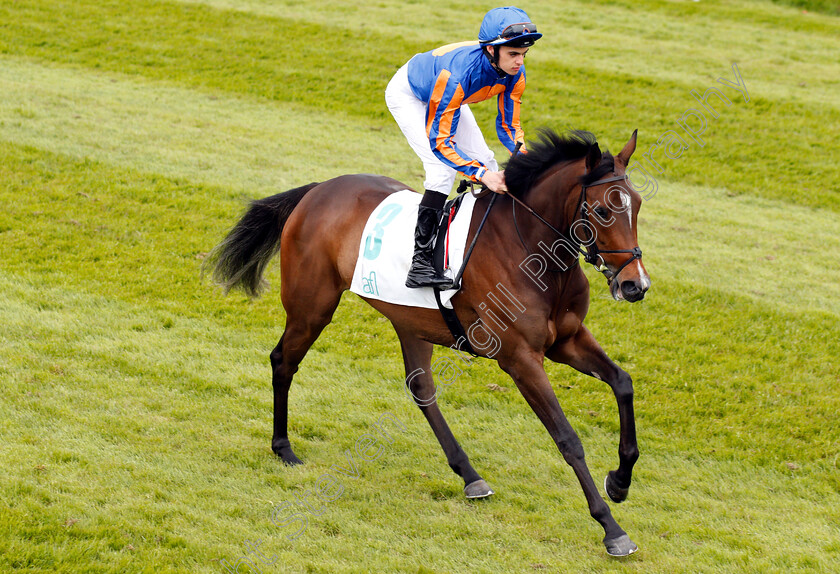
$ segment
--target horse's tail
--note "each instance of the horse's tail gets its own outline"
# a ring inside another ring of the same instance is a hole
[[[267,265],[280,248],[281,234],[287,220],[297,205],[310,190],[320,184],[311,182],[310,184],[262,199],[252,201],[249,208],[224,239],[209,254],[203,266],[203,270],[212,269],[212,279],[227,291],[234,288],[242,289],[248,296],[257,297],[268,283],[262,277]]]

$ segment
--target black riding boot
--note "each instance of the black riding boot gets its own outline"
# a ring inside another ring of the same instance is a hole
[[[433,249],[443,205],[446,199],[446,195],[427,189],[419,206],[417,222],[415,232],[415,247],[411,267],[408,273],[405,285],[410,288],[429,287],[437,287],[443,289],[451,287],[452,281],[435,270],[433,262]]]

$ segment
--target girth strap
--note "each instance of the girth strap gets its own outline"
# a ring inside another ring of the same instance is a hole
[[[435,299],[442,316],[446,324],[455,340],[455,348],[477,357],[477,354],[472,347],[464,329],[454,310],[448,308],[443,305],[440,296],[440,289],[434,288]]]

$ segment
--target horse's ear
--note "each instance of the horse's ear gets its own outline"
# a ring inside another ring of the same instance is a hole
[[[590,173],[595,169],[600,162],[602,157],[602,154],[597,142],[590,146],[586,159],[586,164],[587,172]]]
[[[631,157],[635,150],[636,146],[637,134],[638,130],[634,130],[634,131],[629,141],[618,155],[617,157],[625,167],[629,165],[629,161]]]

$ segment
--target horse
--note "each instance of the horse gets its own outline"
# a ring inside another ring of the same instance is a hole
[[[620,418],[619,467],[606,475],[605,490],[612,502],[622,502],[628,495],[633,467],[638,458],[631,377],[608,357],[583,322],[589,308],[589,283],[579,263],[581,253],[606,276],[612,297],[632,302],[642,300],[651,283],[641,259],[636,227],[641,198],[625,174],[636,145],[636,131],[617,156],[601,151],[593,133],[577,130],[562,136],[544,129],[537,142],[528,141],[527,152],[512,156],[505,166],[506,195],[499,195],[474,246],[473,262],[464,269],[461,288],[451,301],[458,318],[467,325],[485,325],[481,338],[473,328],[474,354],[493,359],[508,374],[544,426],[581,484],[592,517],[603,527],[606,552],[613,556],[627,556],[639,549],[613,517],[586,464],[581,441],[566,418],[543,367],[544,357],[606,382],[614,393]],[[227,290],[238,288],[256,297],[266,285],[262,274],[279,250],[281,270],[281,300],[287,316],[284,332],[270,355],[274,404],[272,450],[287,465],[302,464],[291,447],[287,431],[289,389],[300,362],[334,314],[342,293],[350,287],[366,220],[377,205],[390,194],[409,187],[385,176],[355,174],[311,184],[251,202],[241,218],[205,261],[215,282]],[[438,310],[398,305],[362,297],[392,323],[400,342],[409,389],[437,438],[453,471],[463,479],[467,498],[479,498],[493,494],[455,438],[439,408],[430,364],[434,345],[459,346]],[[485,294],[502,285],[515,303],[487,305]],[[475,212],[485,210],[493,193],[476,199]],[[467,239],[475,237],[479,217],[473,217]],[[496,337],[496,344],[488,345],[487,337]],[[512,318],[511,305],[521,314]]]

